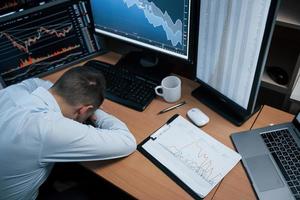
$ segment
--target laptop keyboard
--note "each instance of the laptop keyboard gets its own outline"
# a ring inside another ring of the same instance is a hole
[[[268,148],[277,164],[286,180],[290,188],[296,199],[300,199],[300,149],[290,133],[289,133],[288,129],[281,129],[283,130],[278,130],[270,132],[262,133],[261,135]]]

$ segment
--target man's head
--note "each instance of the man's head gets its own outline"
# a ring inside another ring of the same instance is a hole
[[[105,81],[103,75],[99,72],[91,68],[87,67],[77,67],[71,69],[64,73],[50,89],[49,91],[53,94],[59,105],[61,109],[64,116],[73,119],[77,121],[82,122],[89,118],[94,112],[104,101],[104,97]]]

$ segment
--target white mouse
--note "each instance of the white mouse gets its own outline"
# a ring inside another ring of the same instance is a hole
[[[200,109],[196,108],[191,108],[193,109],[190,109],[187,113],[188,118],[196,125],[200,127],[206,125],[209,121],[209,119],[207,115],[203,113]]]

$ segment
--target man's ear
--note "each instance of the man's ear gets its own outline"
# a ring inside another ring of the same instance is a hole
[[[95,107],[92,105],[83,105],[85,106],[81,106],[78,110],[78,114],[82,115],[83,114],[87,113]]]

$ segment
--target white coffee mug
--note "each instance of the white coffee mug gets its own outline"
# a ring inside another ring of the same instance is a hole
[[[166,76],[162,81],[160,86],[155,87],[155,93],[160,96],[163,97],[164,100],[168,102],[174,102],[178,101],[181,97],[181,81],[178,77],[174,76]]]

